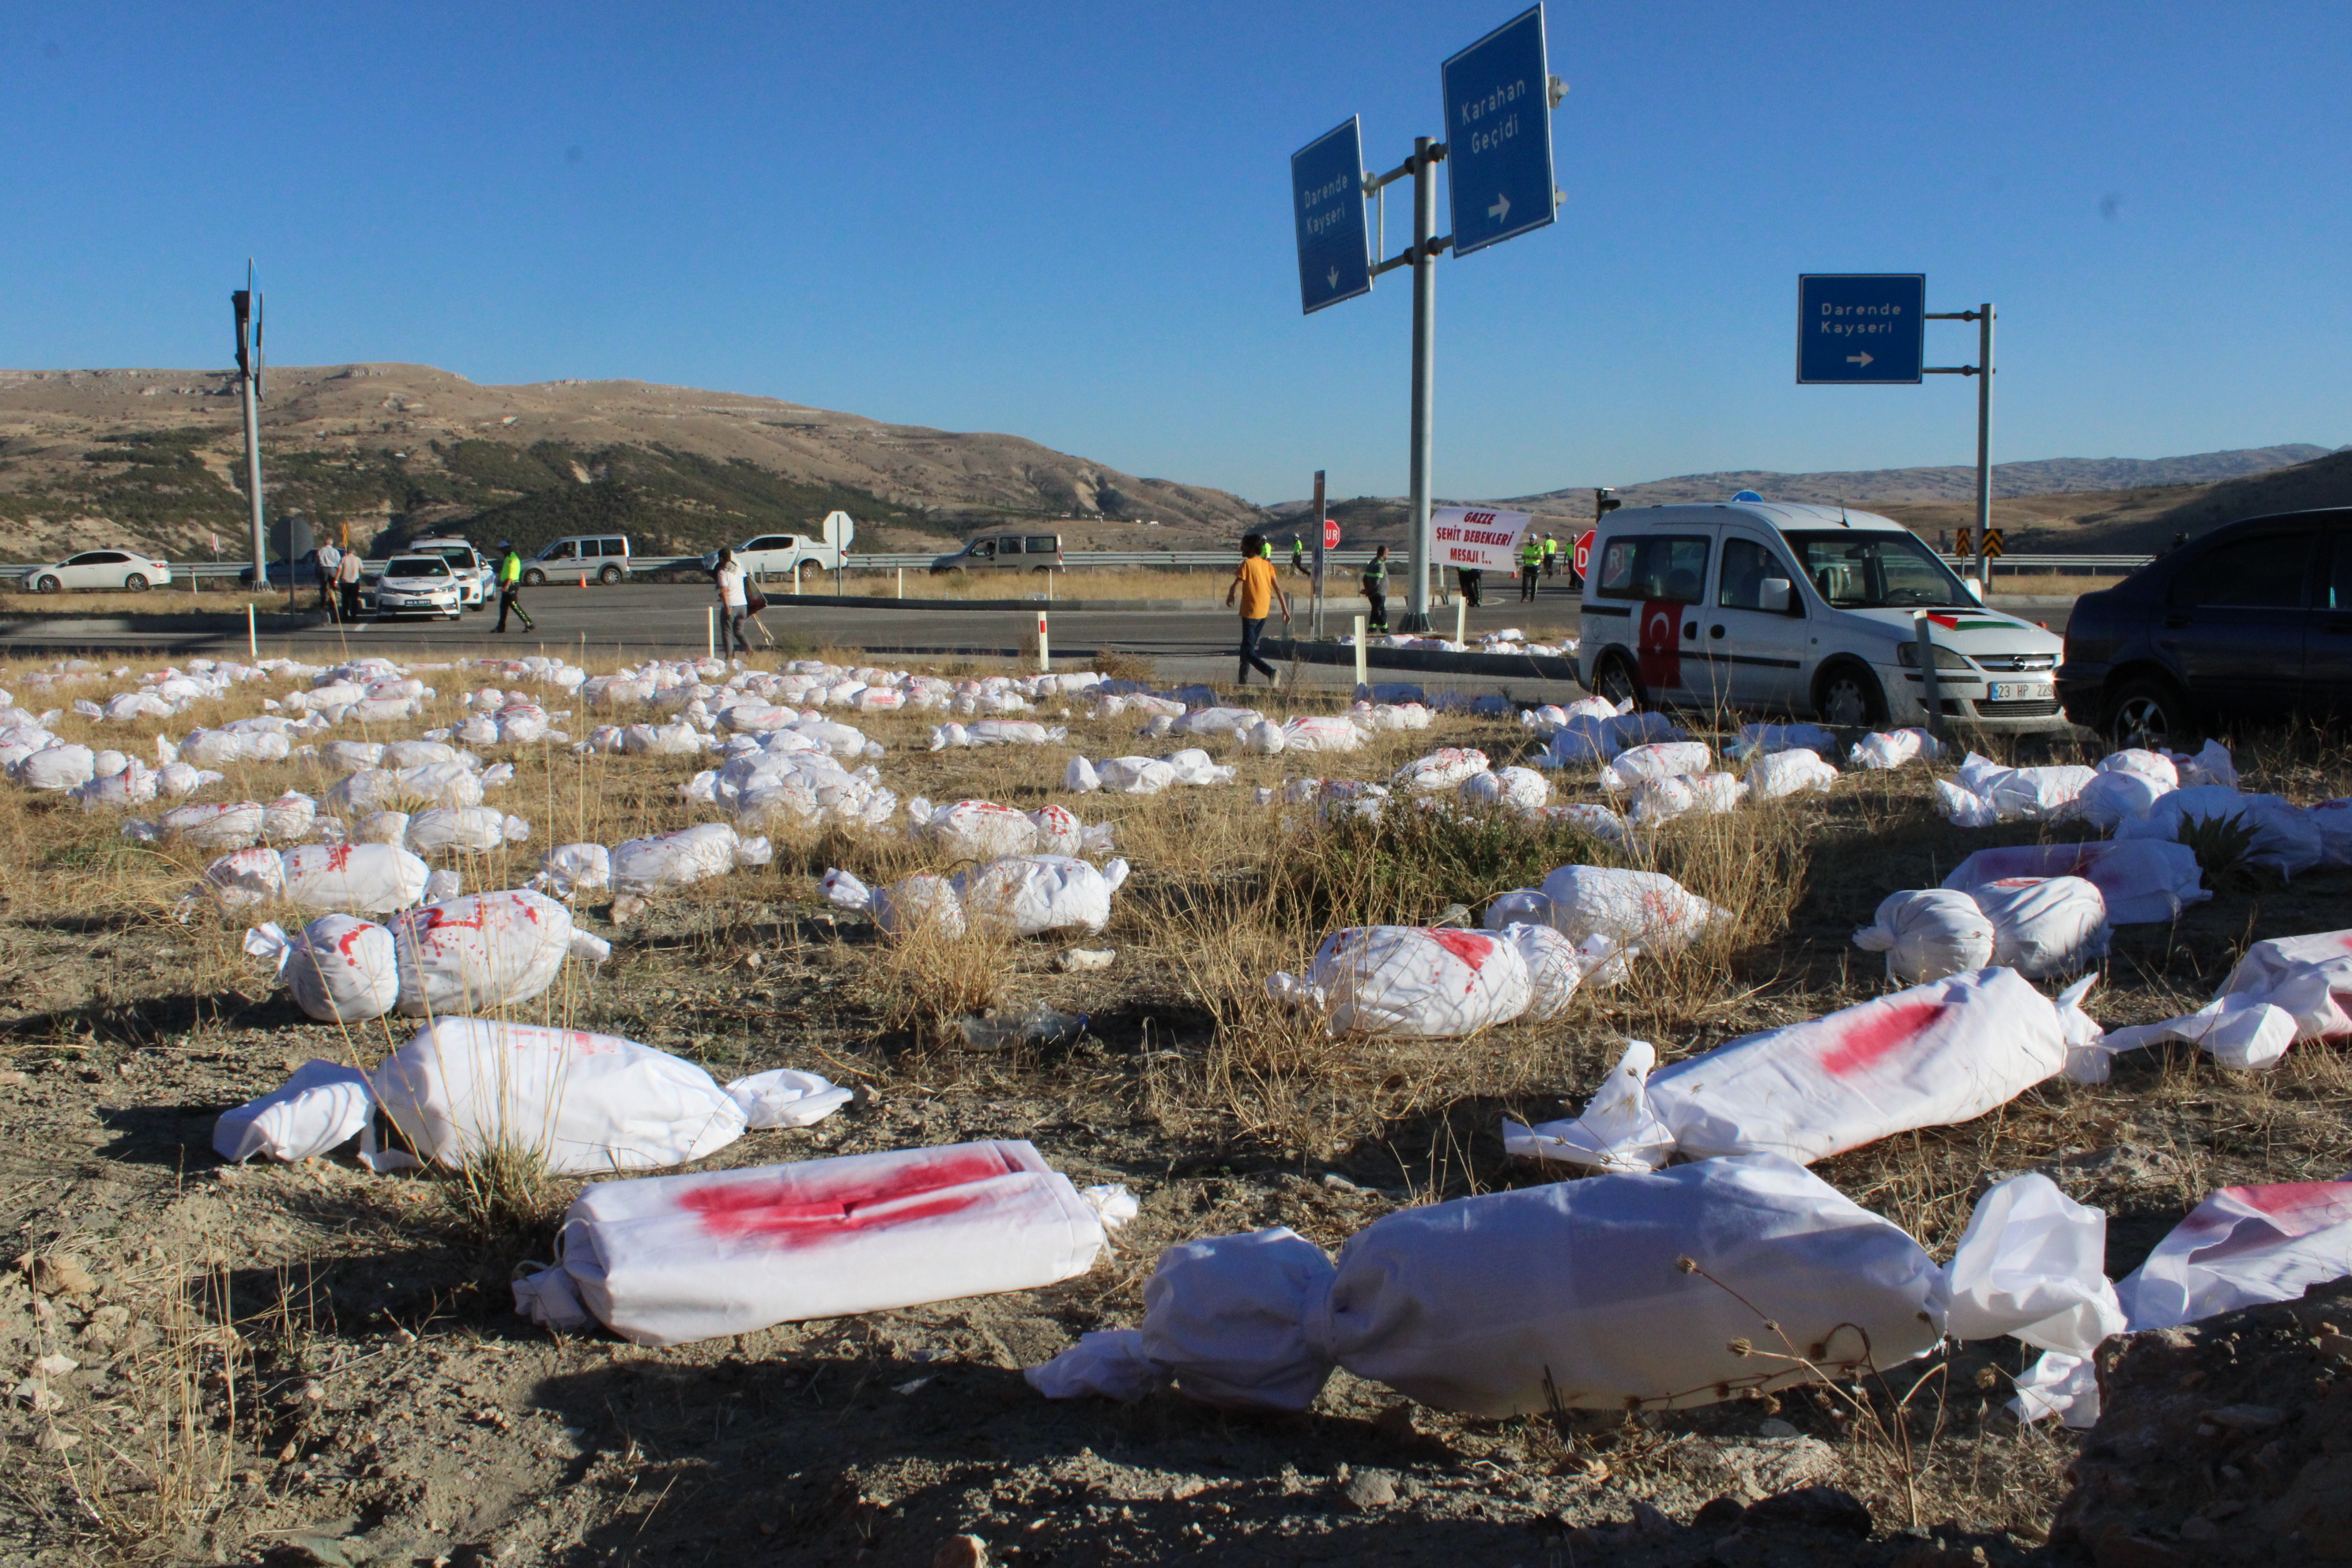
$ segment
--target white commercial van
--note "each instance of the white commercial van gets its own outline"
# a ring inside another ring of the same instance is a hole
[[[1598,522],[1582,600],[1579,665],[1584,685],[1613,701],[1797,713],[1835,725],[1913,726],[1927,720],[1915,616],[1926,611],[1943,719],[1999,732],[2021,732],[2063,728],[2053,679],[2063,639],[2043,628],[1983,606],[1975,591],[1908,530],[1887,517],[1834,507],[1763,501],[1747,491],[1730,502],[1616,510]]]

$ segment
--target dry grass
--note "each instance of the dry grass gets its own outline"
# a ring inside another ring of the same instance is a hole
[[[2029,826],[1962,837],[1932,816],[1927,771],[1850,775],[1832,793],[1677,821],[1622,849],[1514,823],[1406,814],[1313,826],[1301,811],[1255,806],[1247,791],[1307,773],[1379,780],[1435,744],[1481,745],[1499,767],[1529,748],[1517,725],[1454,716],[1343,757],[1240,758],[1237,785],[1141,797],[1061,795],[1066,747],[925,752],[926,715],[856,720],[891,749],[882,771],[901,796],[1069,805],[1088,821],[1108,820],[1135,870],[1099,942],[1120,953],[1108,976],[1063,976],[1053,959],[1072,939],[927,930],[887,942],[854,920],[831,924],[813,879],[836,864],[874,883],[955,868],[901,833],[778,829],[776,863],[661,900],[596,978],[574,973],[516,1017],[650,1036],[692,1013],[697,984],[758,960],[814,976],[774,1007],[826,1005],[835,1031],[824,1059],[797,1061],[894,1095],[1032,1096],[1121,1111],[1169,1158],[1340,1168],[1430,1199],[1558,1175],[1502,1160],[1498,1121],[1577,1106],[1633,1035],[1671,1058],[1878,994],[1885,984],[1846,939],[1887,891],[1934,884],[1969,848],[2077,833]],[[2097,1089],[2050,1082],[1977,1122],[1887,1140],[1821,1164],[1822,1176],[1944,1254],[1989,1175],[2044,1165],[2096,1184],[2123,1150],[2147,1167],[2112,1199],[2120,1234],[2157,1229],[2218,1184],[2336,1173],[2352,1161],[2352,1069],[2336,1050],[2300,1047],[2276,1073],[2231,1077],[2186,1051],[2132,1059]],[[247,919],[171,913],[209,852],[123,843],[117,815],[0,789],[0,963],[22,991],[2,1051],[22,1060],[114,1065],[131,1048],[184,1062],[215,1052],[262,1006],[268,983],[238,948]],[[1304,966],[1323,937],[1343,925],[1435,920],[1454,902],[1471,910],[1570,860],[1663,870],[1732,913],[1686,951],[1643,963],[1620,989],[1581,994],[1562,1018],[1445,1042],[1339,1040],[1266,997],[1266,975]],[[238,1317],[223,1275],[199,1255],[124,1271],[152,1336],[122,1361],[123,1416],[75,1416],[79,1443],[34,1455],[20,1496],[55,1480],[58,1530],[117,1557],[178,1558],[240,1506],[236,1472],[284,1437],[256,1387],[300,1365],[309,1326],[281,1303],[277,1322]],[[1820,1394],[1854,1475],[1895,1506],[2029,1522],[2048,1513],[2071,1439],[2000,1425],[2009,1352],[1913,1365],[1864,1389]],[[549,845],[667,831],[712,815],[678,798],[696,760],[583,757],[556,746],[519,752],[516,781],[492,802],[533,822],[531,841],[462,861],[469,890],[520,885]],[[2101,1016],[2136,1022],[2200,1002],[2239,952],[2258,937],[2343,924],[2335,886],[2247,879],[2177,931],[2135,928],[2118,942]],[[467,1247],[504,1255],[546,1236],[575,1185],[520,1155],[381,1184],[372,1191],[438,1194],[423,1208]],[[2241,751],[2246,784],[2307,800],[2352,793],[2352,754],[2333,733],[2304,730]],[[971,1013],[1040,1001],[1096,1016],[1093,1043],[983,1054],[965,1050],[956,1024]],[[1530,1452],[1639,1473],[1680,1463],[1654,1427],[1529,1438]],[[264,689],[159,723],[59,722],[68,737],[152,755],[153,737],[259,710]],[[740,1071],[764,1065],[761,1034],[692,1023],[679,1048]],[[1135,738],[1133,719],[1097,722],[1047,713],[1088,757],[1173,749]],[[284,763],[242,766],[204,799],[259,798],[330,781]],[[407,1034],[389,1021],[340,1032],[336,1054],[371,1067]],[[2074,745],[1977,741],[2004,762],[2077,760]],[[1,677],[31,707],[121,688],[104,676],[46,700]],[[1274,700],[1249,698],[1280,713],[1334,710],[1338,699]],[[439,673],[442,722],[463,679]],[[1596,798],[1570,777],[1554,798]]]

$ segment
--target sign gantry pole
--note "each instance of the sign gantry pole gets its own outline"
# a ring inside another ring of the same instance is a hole
[[[1446,138],[1417,137],[1406,163],[1377,178],[1363,172],[1360,123],[1352,118],[1292,155],[1292,173],[1303,314],[1370,292],[1376,275],[1408,264],[1414,269],[1409,461],[1411,583],[1400,631],[1427,634],[1432,574],[1438,568],[1432,523],[1435,260],[1450,249],[1457,258],[1554,222],[1563,198],[1554,181],[1549,119],[1567,89],[1549,73],[1543,8],[1538,4],[1441,64]],[[1408,174],[1414,179],[1414,233],[1409,250],[1371,265],[1362,207]],[[1437,236],[1436,165],[1450,163],[1451,235]]]
[[[1446,243],[1435,237],[1436,191],[1435,167],[1447,150],[1429,137],[1416,137],[1412,160],[1414,208],[1410,483],[1410,516],[1413,573],[1401,631],[1422,636],[1431,630],[1428,609],[1433,567],[1431,518],[1431,475],[1433,454],[1433,378],[1435,262]]]

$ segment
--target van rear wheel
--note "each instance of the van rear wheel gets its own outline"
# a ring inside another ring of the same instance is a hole
[[[1637,672],[1623,654],[1612,652],[1602,657],[1595,675],[1594,693],[1613,704],[1621,705],[1631,699],[1636,709],[1644,706]]]
[[[618,566],[607,564],[601,569],[598,574],[598,579],[603,584],[611,585],[620,582],[624,574]]]

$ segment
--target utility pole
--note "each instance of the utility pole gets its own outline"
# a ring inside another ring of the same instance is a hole
[[[1446,156],[1446,147],[1429,137],[1416,137],[1411,165],[1413,181],[1414,212],[1411,436],[1410,497],[1413,574],[1401,631],[1419,635],[1431,631],[1428,610],[1433,564],[1431,512],[1433,447],[1433,384],[1435,260],[1450,242],[1436,237],[1436,164]]]
[[[262,367],[261,297],[252,287],[252,262],[248,259],[248,288],[231,293],[236,334],[236,355],[246,443],[251,556],[256,590],[266,588],[267,558],[258,416]],[[291,564],[289,561],[289,585],[291,589]]]

